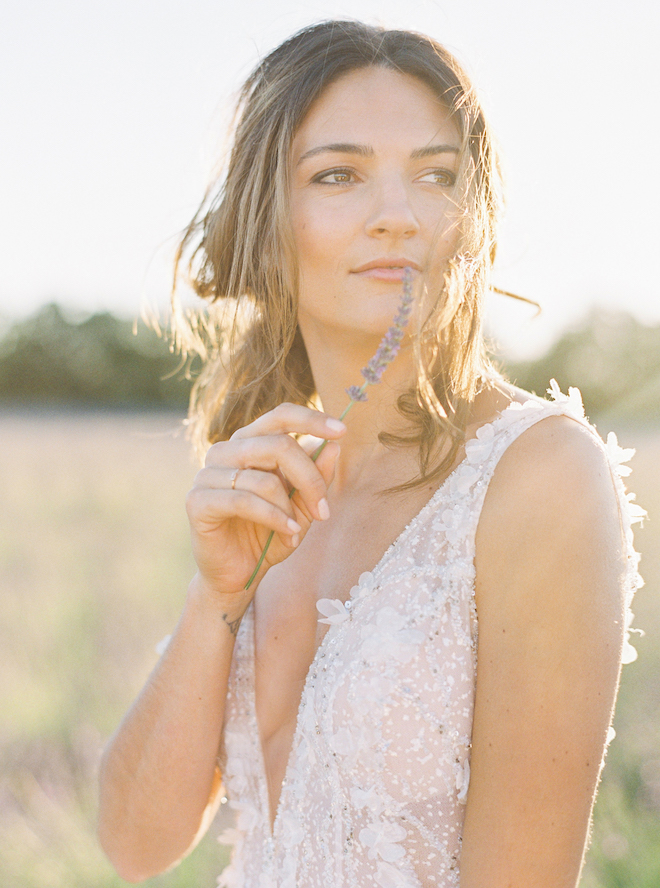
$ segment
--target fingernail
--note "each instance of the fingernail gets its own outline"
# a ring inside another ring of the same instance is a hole
[[[291,543],[294,548],[299,546],[300,540],[300,538],[298,534],[294,534],[291,539]]]
[[[325,420],[326,427],[333,431],[338,432],[342,432],[346,430],[345,424],[339,420],[333,418],[329,418]]]
[[[301,532],[302,528],[296,521],[292,519],[288,519],[287,524],[292,533],[296,534]]]
[[[328,504],[326,498],[322,498],[318,503],[318,512],[321,520],[327,520],[330,516],[330,512]]]

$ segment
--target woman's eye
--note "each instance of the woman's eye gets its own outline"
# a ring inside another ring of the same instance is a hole
[[[428,172],[421,176],[420,181],[434,184],[446,187],[450,187],[456,184],[456,174],[449,170],[443,169],[436,169]]]
[[[317,184],[337,184],[341,185],[346,184],[350,184],[354,178],[354,173],[350,170],[341,168],[322,172],[315,176],[312,181]]]

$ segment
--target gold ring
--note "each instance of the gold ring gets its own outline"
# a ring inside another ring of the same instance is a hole
[[[236,489],[236,481],[239,474],[241,470],[242,469],[238,468],[234,470],[234,471],[231,478],[231,489],[234,490]]]

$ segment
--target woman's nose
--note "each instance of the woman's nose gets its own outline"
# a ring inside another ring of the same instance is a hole
[[[408,238],[419,232],[419,223],[410,201],[410,197],[404,183],[390,181],[379,186],[375,190],[372,208],[366,226],[367,234],[377,237],[389,236],[397,238],[403,237]]]

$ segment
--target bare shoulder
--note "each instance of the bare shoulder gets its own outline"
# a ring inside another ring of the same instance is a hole
[[[487,528],[490,512],[494,510],[498,513],[500,522],[505,515],[509,521],[516,522],[516,516],[526,522],[533,517],[532,527],[562,515],[562,527],[582,524],[587,514],[595,512],[618,515],[617,499],[612,474],[604,446],[594,432],[567,416],[553,415],[540,420],[524,432],[510,445],[501,458],[490,484],[484,508],[484,522]]]
[[[493,590],[497,602],[499,589],[518,587],[523,596],[526,588],[536,588],[541,606],[544,595],[578,594],[578,589],[588,596],[589,580],[616,589],[624,572],[625,552],[617,495],[606,451],[602,443],[592,431],[569,417],[557,415],[540,420],[520,435],[504,453],[495,471],[486,496],[477,536],[478,596],[487,607],[485,590]]]

